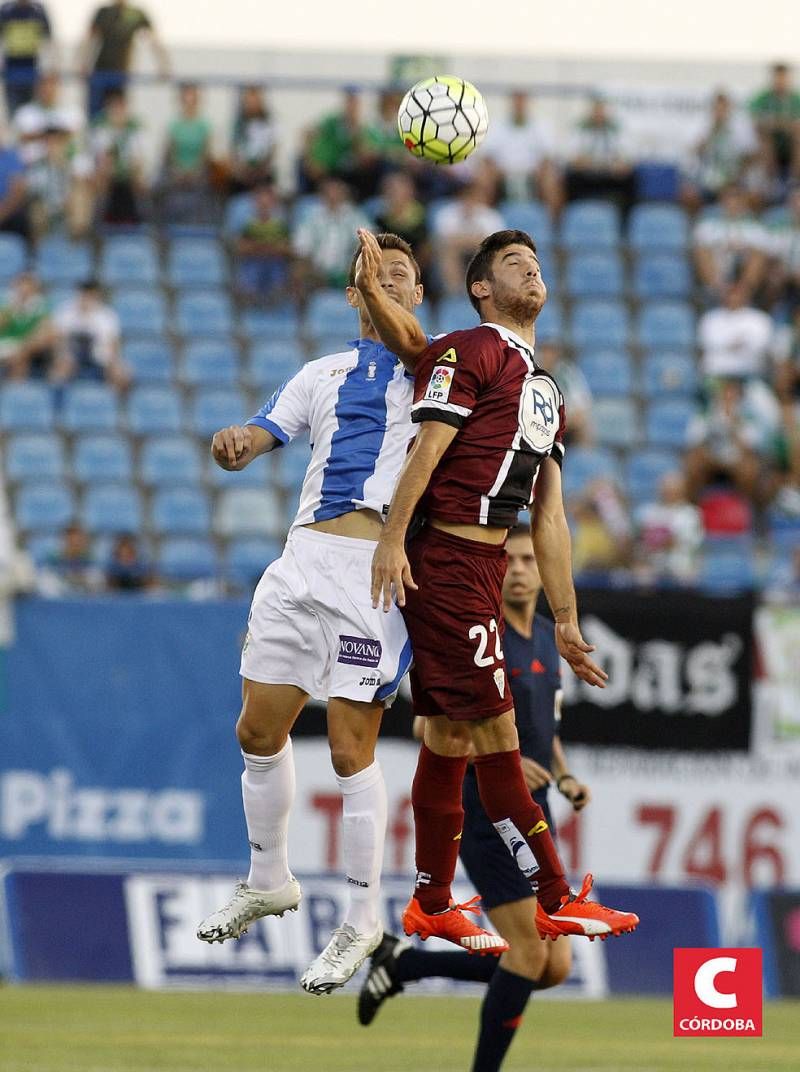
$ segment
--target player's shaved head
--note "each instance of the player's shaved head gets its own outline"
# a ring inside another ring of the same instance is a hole
[[[421,283],[421,270],[409,243],[399,236],[392,233],[381,233],[374,236],[381,250],[397,250],[405,255],[413,267],[416,285]],[[354,287],[358,260],[361,252],[360,244],[356,248],[352,257],[348,273],[347,282],[348,287]]]
[[[513,228],[501,231],[495,232],[484,239],[468,265],[466,276],[466,287],[469,300],[477,312],[481,313],[480,299],[474,296],[472,292],[472,286],[477,280],[492,280],[492,264],[497,253],[513,245],[523,245],[537,255],[537,251],[535,243],[528,233]]]

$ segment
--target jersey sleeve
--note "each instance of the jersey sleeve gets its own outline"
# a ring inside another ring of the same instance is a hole
[[[565,452],[565,445],[564,440],[567,428],[567,424],[565,402],[563,395],[559,391],[558,429],[556,433],[550,456],[562,469]]]
[[[477,399],[487,382],[485,345],[491,346],[478,330],[451,333],[435,340],[421,356],[415,370],[415,390],[411,416],[412,422],[438,421],[460,428],[471,413]]]
[[[308,365],[279,387],[257,413],[246,422],[247,425],[256,425],[270,432],[283,445],[310,429],[310,394],[308,380]]]

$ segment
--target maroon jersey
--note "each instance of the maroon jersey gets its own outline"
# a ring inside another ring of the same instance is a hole
[[[442,421],[460,429],[434,471],[419,508],[424,516],[459,523],[477,523],[502,527],[515,525],[519,512],[532,502],[533,488],[541,461],[550,455],[561,466],[564,451],[563,438],[566,425],[563,397],[554,378],[535,364],[533,349],[511,330],[492,323],[454,333],[435,340],[420,357],[415,372],[415,390],[412,421],[418,423],[431,420]]]

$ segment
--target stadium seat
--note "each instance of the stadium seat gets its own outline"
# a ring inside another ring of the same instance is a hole
[[[27,266],[28,258],[27,250],[24,240],[16,234],[10,233],[0,233],[0,280],[9,280],[22,271]]]
[[[174,287],[201,286],[209,287],[224,285],[227,276],[226,263],[219,243],[213,239],[193,238],[174,239],[170,245],[167,260],[167,275],[169,283]]]
[[[191,290],[179,292],[176,298],[176,322],[178,330],[189,336],[201,336],[210,334],[223,335],[230,335],[233,329],[233,317],[229,298],[226,293],[213,290]]]
[[[101,281],[108,286],[151,285],[157,283],[159,274],[158,258],[155,242],[145,235],[118,235],[106,238],[100,258],[99,267]]]
[[[675,253],[664,252],[660,253],[643,253],[636,262],[633,275],[633,287],[636,297],[645,300],[667,298],[686,298],[690,295],[692,283],[690,267],[685,257]]]
[[[60,481],[64,474],[64,453],[61,438],[52,435],[34,434],[21,434],[9,439],[5,449],[6,476],[13,482],[44,480]]]
[[[680,170],[676,165],[658,161],[645,161],[638,162],[634,168],[635,197],[637,201],[663,201],[672,202],[678,199],[681,175]]]
[[[144,441],[142,445],[139,467],[139,474],[143,483],[150,486],[182,486],[198,484],[202,479],[202,468],[198,447],[193,438],[185,436],[156,436]]]
[[[687,247],[689,236],[688,218],[686,212],[675,204],[641,204],[633,207],[630,214],[628,224],[628,241],[635,250],[647,251],[664,250],[683,250]]]
[[[232,340],[209,340],[195,339],[187,342],[182,363],[180,380],[191,387],[218,386],[232,386],[238,383],[241,370],[241,356],[239,348]]]
[[[639,412],[635,401],[629,397],[624,398],[600,398],[595,400],[592,409],[592,421],[597,442],[603,446],[629,448],[633,447],[641,440]]]
[[[252,414],[240,391],[233,389],[206,389],[198,392],[191,407],[191,428],[198,436],[209,437],[220,428],[233,424],[240,424]]]
[[[439,304],[438,326],[440,332],[444,333],[471,328],[477,326],[479,317],[465,294],[444,295]]]
[[[153,500],[151,512],[151,525],[154,531],[161,535],[206,535],[210,529],[210,513],[208,497],[203,488],[182,487],[184,488],[163,488],[157,491]]]
[[[665,450],[644,449],[632,452],[627,460],[625,468],[625,491],[633,501],[638,503],[656,500],[661,479],[669,473],[681,470],[682,462],[679,454]]]
[[[159,289],[133,288],[122,287],[115,292],[112,298],[112,305],[120,319],[120,325],[123,335],[147,335],[151,334],[162,335],[167,328],[167,313],[163,294]]]
[[[0,429],[4,432],[14,431],[27,432],[40,431],[49,432],[54,422],[54,409],[52,391],[42,384],[30,383],[10,383],[0,388]]]
[[[117,393],[110,387],[103,384],[76,382],[65,388],[60,420],[63,428],[70,433],[112,431],[117,429],[119,421],[119,402]]]
[[[136,435],[148,435],[164,433],[172,433],[184,431],[181,399],[176,390],[169,387],[150,386],[134,387],[129,394],[127,409],[127,420],[130,431]]]
[[[25,532],[60,531],[73,520],[75,513],[75,505],[71,490],[65,485],[49,481],[42,483],[33,483],[20,486],[16,496],[14,516],[17,528]]]
[[[61,236],[50,236],[42,239],[37,250],[35,268],[40,279],[47,287],[56,284],[77,284],[90,278],[93,274],[94,260],[92,250],[88,243],[73,242]]]
[[[274,309],[265,310],[257,309],[248,309],[242,313],[240,325],[243,332],[254,341],[263,339],[272,341],[280,339],[295,340],[300,332],[300,326],[297,313],[293,307],[287,303]]]
[[[308,333],[314,337],[341,335],[343,342],[358,337],[358,320],[354,309],[346,303],[343,291],[339,289],[329,289],[315,292],[310,299],[306,315],[305,326]]]
[[[207,472],[209,481],[214,488],[226,489],[231,488],[236,489],[240,488],[257,489],[270,488],[274,482],[274,474],[276,467],[275,454],[283,451],[271,452],[268,458],[256,459],[242,470],[238,471],[228,471],[223,469],[211,460]]]
[[[129,482],[133,475],[133,468],[130,445],[126,437],[118,435],[85,435],[76,440],[73,451],[72,469],[77,480],[82,483],[99,482]]]
[[[685,398],[654,400],[648,407],[646,417],[646,438],[650,446],[682,449],[685,445],[687,428],[695,410],[694,404]]]
[[[624,281],[622,261],[616,252],[584,252],[578,251],[570,256],[567,266],[565,283],[567,291],[573,299],[590,298],[621,297],[624,287]]]
[[[539,249],[547,248],[552,245],[554,238],[554,230],[549,212],[543,204],[532,201],[504,201],[498,206],[507,227],[524,231],[530,235]]]
[[[62,538],[61,534],[43,532],[32,534],[25,542],[25,549],[36,567],[43,567],[49,565],[57,558],[62,546]]]
[[[250,538],[231,541],[225,555],[225,572],[234,581],[249,587],[259,578],[269,564],[281,555],[282,547],[279,540]]]
[[[305,194],[296,198],[292,208],[292,218],[291,220],[292,230],[296,229],[321,202],[318,194]]]
[[[541,343],[558,342],[562,340],[564,333],[564,317],[562,307],[556,299],[549,298],[536,320],[536,341]]]
[[[620,301],[583,300],[575,303],[572,312],[571,335],[573,343],[579,350],[589,347],[620,348],[627,346],[630,329],[627,307]],[[543,312],[547,310],[548,302],[544,308]]]
[[[247,362],[246,381],[261,391],[271,391],[295,374],[303,364],[305,354],[297,341],[269,341],[265,340],[253,344],[250,349],[249,361]]]
[[[209,540],[196,538],[175,538],[162,541],[156,561],[157,573],[166,580],[173,582],[184,582],[216,576],[218,570],[217,557],[213,546]]]
[[[132,486],[120,483],[89,485],[85,491],[81,512],[81,522],[86,530],[96,535],[113,535],[123,533],[137,533],[141,529],[142,519],[142,512],[139,492]]]
[[[606,450],[595,448],[589,448],[576,445],[569,448],[562,475],[564,496],[568,499],[581,493],[591,481],[604,477],[613,477],[618,467],[612,455]]]
[[[688,302],[672,301],[655,301],[644,304],[640,311],[637,326],[638,344],[647,349],[692,348],[695,344],[696,332],[695,317],[692,309]]]
[[[252,216],[254,204],[254,196],[250,193],[241,193],[231,197],[226,201],[222,226],[222,231],[225,236],[233,238],[239,235]]]
[[[175,375],[174,359],[172,347],[166,337],[155,337],[153,338],[127,338],[123,344],[123,360],[130,370],[135,383],[157,383],[164,384],[173,382]]]
[[[214,516],[215,529],[221,535],[228,537],[247,537],[254,536],[282,537],[288,526],[288,520],[281,509],[274,493],[268,490],[237,489],[224,490],[219,496]]]
[[[600,200],[586,200],[572,202],[566,206],[562,217],[561,244],[570,251],[582,249],[613,248],[619,244],[620,234],[620,220],[619,211],[616,206],[609,202]]]
[[[654,399],[666,396],[678,396],[693,399],[698,389],[698,379],[696,363],[691,353],[675,351],[647,353],[644,355],[641,367],[641,391],[645,397]]]
[[[276,468],[276,478],[282,487],[290,489],[298,488],[302,485],[311,457],[308,442],[295,442],[281,449],[279,453],[278,464]]]
[[[625,350],[594,350],[590,349],[581,354],[578,359],[578,364],[586,379],[592,392],[599,397],[628,395],[633,391],[634,383],[633,368],[630,356]]]
[[[757,578],[753,555],[748,551],[730,547],[706,546],[703,553],[698,581],[699,586],[706,591],[716,595],[734,594],[751,588],[756,584]]]

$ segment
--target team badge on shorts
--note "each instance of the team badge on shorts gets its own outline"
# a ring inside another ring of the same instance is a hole
[[[494,669],[493,676],[494,682],[498,690],[499,695],[502,697],[505,691],[505,671],[501,668]]]
[[[444,403],[448,401],[453,379],[454,369],[446,365],[436,365],[433,369],[429,383],[424,396],[424,400]]]

